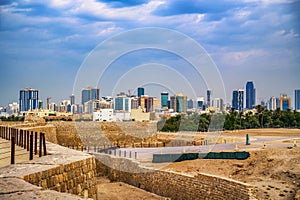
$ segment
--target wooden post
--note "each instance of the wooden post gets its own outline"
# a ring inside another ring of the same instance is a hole
[[[33,160],[33,135],[31,132],[30,137],[30,145],[29,156],[29,160]]]
[[[41,134],[43,135],[42,139],[43,137],[43,146],[44,156],[46,156],[47,155],[46,146],[45,133]]]
[[[15,164],[15,137],[12,137],[11,142],[11,164]]]
[[[34,151],[35,153],[33,154],[37,155],[37,132],[35,132],[34,146]]]
[[[39,138],[39,157],[43,156],[42,155],[42,134],[40,131]]]
[[[26,135],[27,139],[27,151],[29,151],[29,146],[30,134],[29,136],[30,131],[26,131],[27,137]]]

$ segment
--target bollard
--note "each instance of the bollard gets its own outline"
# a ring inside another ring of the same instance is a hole
[[[29,151],[29,131],[26,131],[27,143],[27,151]]]
[[[129,158],[131,158],[131,150],[129,153]]]
[[[126,157],[126,149],[124,152],[124,157]]]
[[[119,157],[121,157],[121,150],[119,150]]]
[[[137,161],[137,152],[135,152],[135,158]]]
[[[248,134],[246,134],[246,145],[250,145],[250,135]]]
[[[29,155],[29,160],[33,160],[33,134],[30,134],[30,142]]]
[[[12,137],[11,142],[11,164],[15,164],[15,137]]]

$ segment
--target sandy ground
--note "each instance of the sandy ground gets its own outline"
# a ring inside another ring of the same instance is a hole
[[[179,172],[187,174],[207,173],[230,178],[254,185],[258,188],[257,196],[261,199],[300,199],[300,138],[296,139],[297,143],[297,147],[293,147],[294,143],[294,139],[289,139],[289,136],[300,136],[300,129],[256,129],[252,130],[247,130],[221,133],[223,137],[244,136],[248,133],[255,138],[279,138],[283,137],[285,138],[266,142],[253,143],[250,145],[239,145],[240,150],[247,149],[250,153],[250,158],[245,160],[209,159],[201,159],[172,163],[165,167],[164,170]],[[284,148],[282,144],[289,144]],[[265,143],[266,148],[262,148]]]
[[[154,194],[132,186],[122,182],[110,182],[108,178],[102,177],[98,177],[97,180],[97,200],[133,200],[131,199],[140,200],[160,200],[167,199]]]

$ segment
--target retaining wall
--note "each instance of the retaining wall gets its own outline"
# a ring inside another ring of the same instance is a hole
[[[97,173],[105,175],[112,181],[121,181],[159,195],[173,199],[184,199],[188,200],[201,199],[236,199],[240,200],[245,199],[251,199],[253,195],[253,186],[241,182],[226,178],[200,173],[195,176],[188,175],[167,171],[163,171],[142,167],[137,162],[124,158],[119,158],[108,155],[100,154],[95,154],[96,157]],[[113,167],[111,168],[106,166],[108,165]],[[133,172],[137,173],[129,173]]]
[[[88,197],[96,199],[96,184],[95,180],[96,172],[96,164],[94,156],[88,154],[63,147],[47,142],[47,151],[49,155],[26,162],[5,167],[0,169],[0,182],[9,178],[13,178],[19,180],[24,180],[34,185],[41,187],[41,189],[47,189],[74,194],[84,197]]]

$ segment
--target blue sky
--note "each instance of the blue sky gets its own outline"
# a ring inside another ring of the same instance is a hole
[[[0,85],[0,105],[6,105],[13,101],[17,101],[19,90],[25,87],[31,87],[39,90],[41,98],[45,101],[47,96],[51,96],[53,101],[58,103],[61,99],[67,99],[72,92],[75,78],[78,71],[85,58],[97,45],[113,36],[132,29],[147,27],[159,27],[178,31],[190,37],[202,45],[217,65],[224,82],[227,97],[225,102],[231,102],[231,94],[233,89],[244,88],[247,80],[253,80],[257,91],[258,100],[264,99],[286,93],[293,98],[295,89],[300,89],[300,12],[300,0],[216,0],[212,1],[196,0],[132,0],[128,1],[92,0],[27,0],[19,1],[1,0],[0,5],[0,68],[1,72]],[[108,72],[108,76],[120,73],[126,64],[128,69],[134,66],[154,62],[172,66],[180,65],[186,66],[185,75],[189,78],[189,67],[175,57],[166,53],[152,52],[146,51],[136,55],[139,59],[132,54],[115,63]],[[114,82],[107,82],[107,87],[104,82],[99,85],[102,95],[111,95],[111,91],[104,89],[113,87]],[[201,86],[196,95],[205,96],[205,88]],[[159,88],[155,87],[157,91],[153,90],[153,95],[157,95]]]

